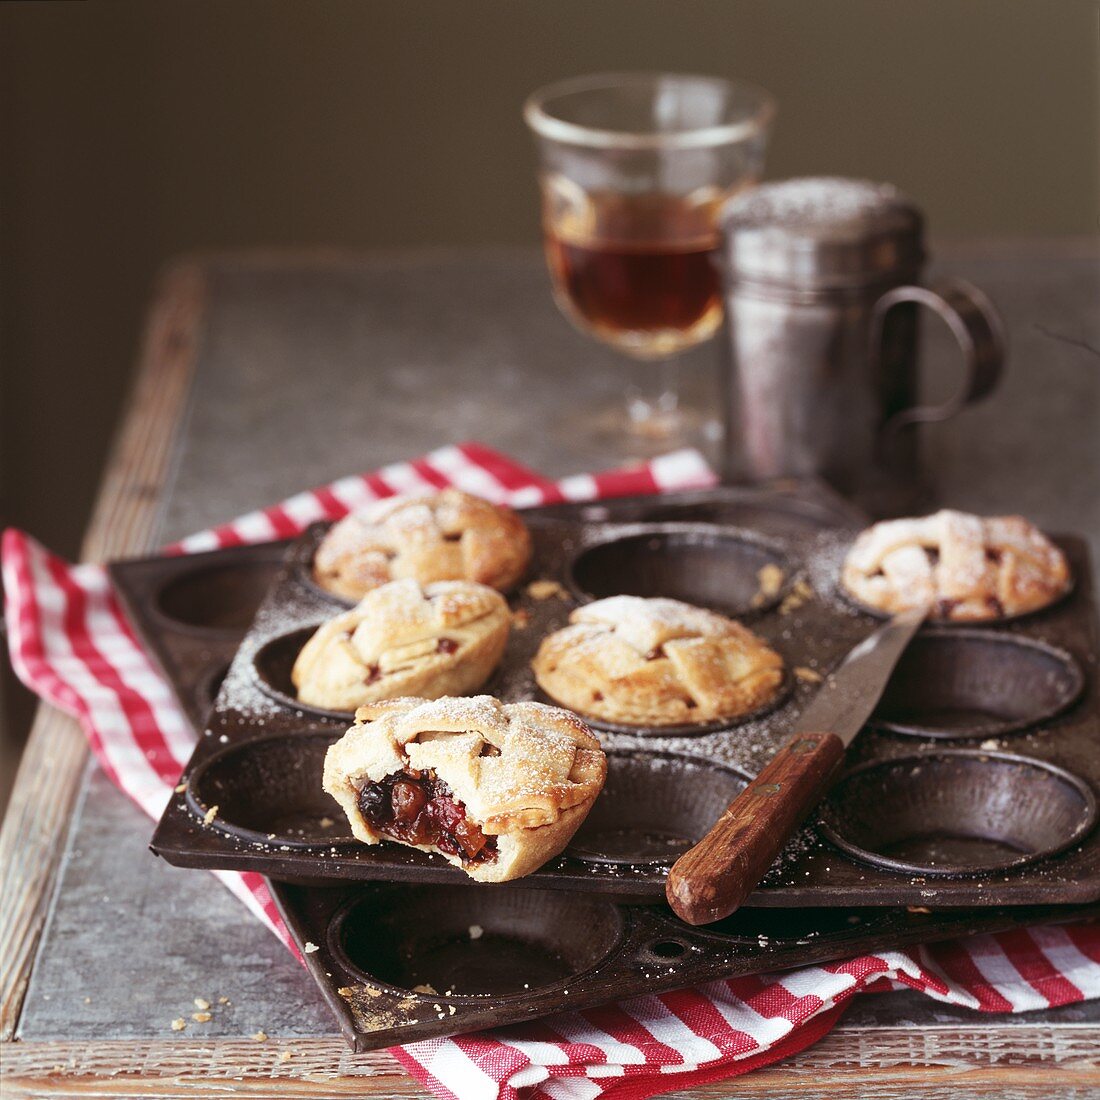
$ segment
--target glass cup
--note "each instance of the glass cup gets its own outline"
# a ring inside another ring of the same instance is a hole
[[[539,145],[543,240],[557,305],[578,329],[640,361],[658,364],[647,385],[635,384],[614,419],[616,429],[659,447],[682,443],[699,421],[680,405],[671,362],[677,354],[712,337],[722,321],[722,297],[716,264],[719,208],[733,195],[754,185],[761,175],[768,131],[776,107],[770,94],[748,83],[698,76],[660,73],[599,75],[563,81],[538,90],[526,102],[523,114]]]

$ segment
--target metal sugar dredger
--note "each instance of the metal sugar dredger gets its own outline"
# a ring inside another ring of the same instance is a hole
[[[819,475],[875,515],[899,514],[922,507],[928,490],[921,475],[917,424],[945,420],[988,395],[997,385],[1006,356],[1001,321],[986,296],[974,286],[952,277],[925,286],[920,280],[924,261],[923,216],[916,205],[891,185],[839,178],[805,178],[767,184],[730,201],[722,211],[720,256],[727,326],[725,475],[734,482]],[[947,323],[964,355],[964,380],[954,396],[940,405],[919,405],[917,305],[928,306]]]

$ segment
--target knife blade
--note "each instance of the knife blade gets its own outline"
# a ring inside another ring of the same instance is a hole
[[[899,658],[926,617],[926,610],[901,612],[853,648],[833,673],[829,675],[796,723],[796,730],[815,731],[825,730],[836,734],[847,747],[864,726],[876,707]]]
[[[704,838],[674,863],[666,884],[666,898],[677,915],[691,925],[712,923],[733,913],[760,881],[795,830],[825,795],[848,747],[871,716],[900,657],[928,614],[926,608],[900,613],[853,648],[823,684],[796,724],[794,733],[753,781],[737,796]]]

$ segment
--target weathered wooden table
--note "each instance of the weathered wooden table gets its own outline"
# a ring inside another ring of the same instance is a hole
[[[516,251],[363,255],[242,254],[189,261],[167,272],[152,308],[135,388],[84,547],[89,560],[132,555],[308,486],[464,438],[480,438],[553,475],[609,464],[626,457],[610,444],[576,439],[572,419],[577,410],[620,393],[627,367],[574,332],[555,312],[538,255]],[[37,717],[0,839],[0,981],[3,1096],[413,1096],[423,1095],[387,1053],[351,1056],[306,972],[208,874],[172,869],[146,852],[151,825],[92,765],[75,723],[44,707]],[[1013,346],[1006,384],[987,405],[925,435],[943,502],[982,511],[1021,510],[1049,528],[1085,531],[1100,552],[1100,270],[1094,241],[1002,241],[943,247],[943,266],[986,287],[1005,313]],[[1100,1002],[1009,1018],[947,1008],[914,993],[860,998],[831,1036],[797,1058],[692,1096],[1095,1096],[1100,1090]],[[713,348],[693,352],[684,368],[686,389],[699,402],[715,399]],[[958,365],[943,333],[932,330],[926,348],[931,390],[944,391]],[[193,998],[230,998],[210,1022],[174,1034],[169,1021],[194,1011]]]

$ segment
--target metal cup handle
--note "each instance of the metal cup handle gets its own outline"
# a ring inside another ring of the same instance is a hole
[[[994,390],[1001,377],[1006,355],[1006,342],[1002,323],[993,305],[983,292],[963,279],[947,278],[930,286],[910,285],[897,287],[886,292],[875,303],[872,320],[872,348],[881,348],[885,316],[892,307],[903,302],[914,302],[929,307],[947,323],[963,352],[965,372],[964,384],[951,398],[939,405],[916,406],[896,412],[882,427],[882,437],[888,437],[909,424],[943,421],[953,416],[966,406],[980,401]]]

